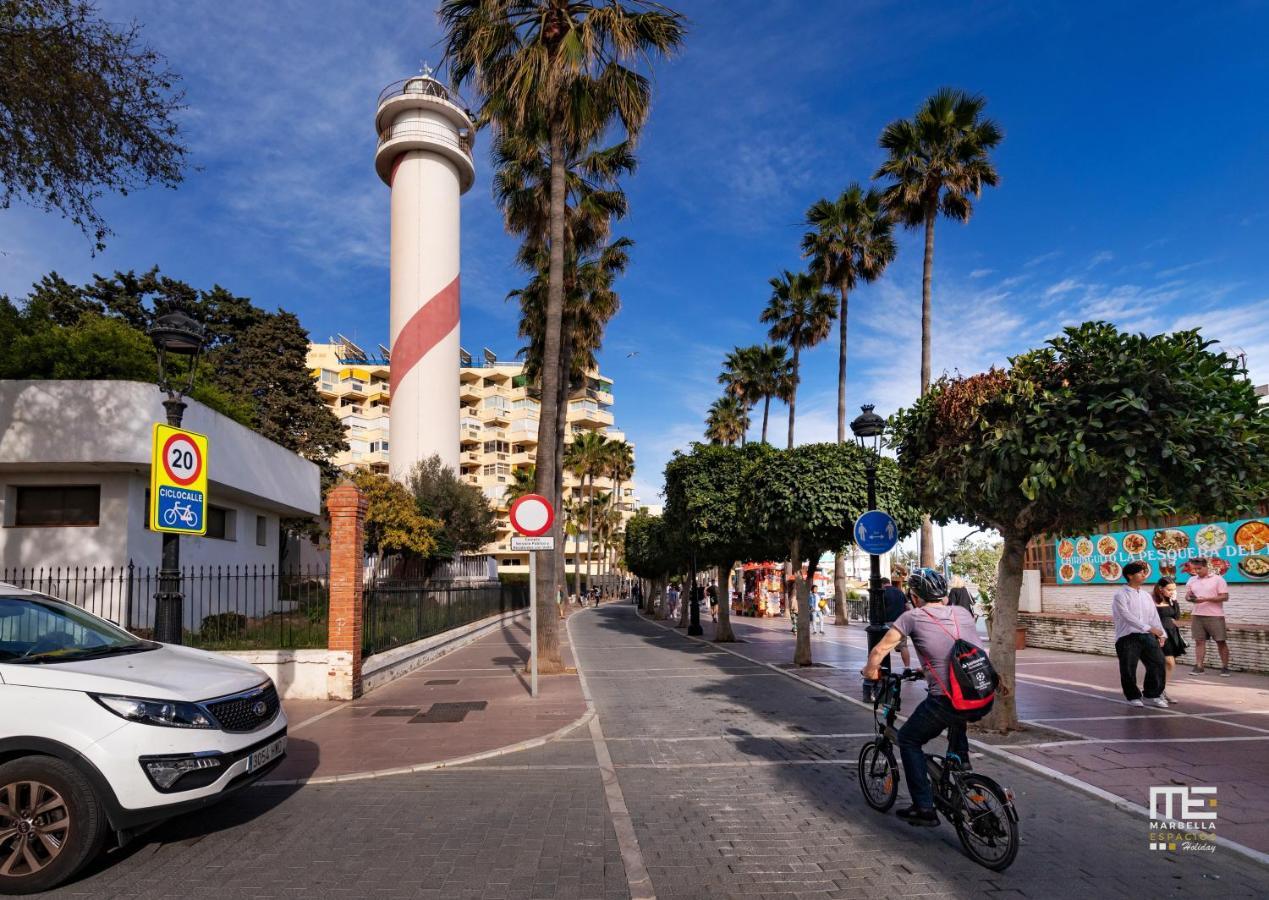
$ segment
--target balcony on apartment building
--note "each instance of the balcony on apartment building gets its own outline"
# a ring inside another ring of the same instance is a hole
[[[569,401],[567,419],[570,425],[576,424],[591,429],[595,429],[613,425],[614,417],[610,409],[602,407],[595,400],[585,399]]]

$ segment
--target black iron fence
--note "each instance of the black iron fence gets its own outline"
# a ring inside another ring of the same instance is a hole
[[[324,567],[232,566],[190,566],[182,569],[181,588],[183,596],[183,642],[189,646],[218,650],[326,648],[329,575]],[[153,637],[155,610],[154,596],[159,590],[159,569],[129,564],[125,566],[82,566],[0,569],[0,580],[29,590],[42,592],[75,604],[117,624],[142,637]]]
[[[504,612],[528,608],[529,588],[528,584],[502,584],[495,581],[430,581],[423,567],[389,560],[378,564],[367,572],[364,595],[363,654],[369,656]]]

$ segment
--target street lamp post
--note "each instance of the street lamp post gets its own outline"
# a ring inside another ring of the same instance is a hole
[[[875,413],[873,404],[861,406],[862,413],[850,423],[850,427],[860,447],[867,451],[866,458],[867,502],[869,511],[876,508],[876,485],[877,467],[886,421]],[[880,642],[886,631],[881,582],[880,555],[870,553],[869,603],[869,623],[866,630],[869,653]],[[876,683],[866,682],[864,686],[864,700],[871,703]],[[890,672],[888,656],[881,664],[882,672]]]
[[[695,550],[691,555],[691,569],[689,603],[689,623],[687,632],[688,636],[699,636],[703,634],[703,630],[700,620],[700,599],[696,582],[698,577]]]
[[[166,396],[163,402],[168,425],[177,428],[181,427],[186,404],[182,398],[192,390],[198,356],[204,344],[205,335],[203,327],[190,316],[179,310],[157,316],[148,332],[158,354],[159,388]],[[182,598],[178,534],[163,532],[162,537],[162,560],[159,576],[159,589],[155,596],[155,636],[160,642],[178,644],[182,642]],[[169,356],[189,356],[188,374],[183,382],[172,368]]]

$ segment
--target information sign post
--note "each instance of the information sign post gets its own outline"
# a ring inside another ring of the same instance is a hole
[[[527,494],[514,501],[509,510],[509,521],[519,536],[512,536],[512,550],[528,550],[530,574],[530,621],[531,643],[530,651],[531,697],[538,698],[538,643],[537,639],[538,621],[536,576],[538,551],[554,551],[554,538],[548,534],[554,522],[554,510],[547,498],[534,494]]]
[[[180,589],[179,538],[181,534],[204,535],[207,529],[208,460],[208,442],[205,436],[168,424],[155,424],[153,434],[150,487],[149,528],[163,534],[162,562],[158,592],[155,596],[155,636],[161,642],[178,644],[182,642],[183,598]]]

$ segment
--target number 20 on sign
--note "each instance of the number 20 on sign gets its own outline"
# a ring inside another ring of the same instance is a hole
[[[155,531],[199,535],[206,533],[207,479],[207,441],[206,436],[157,423],[154,427],[150,487],[150,528]]]

